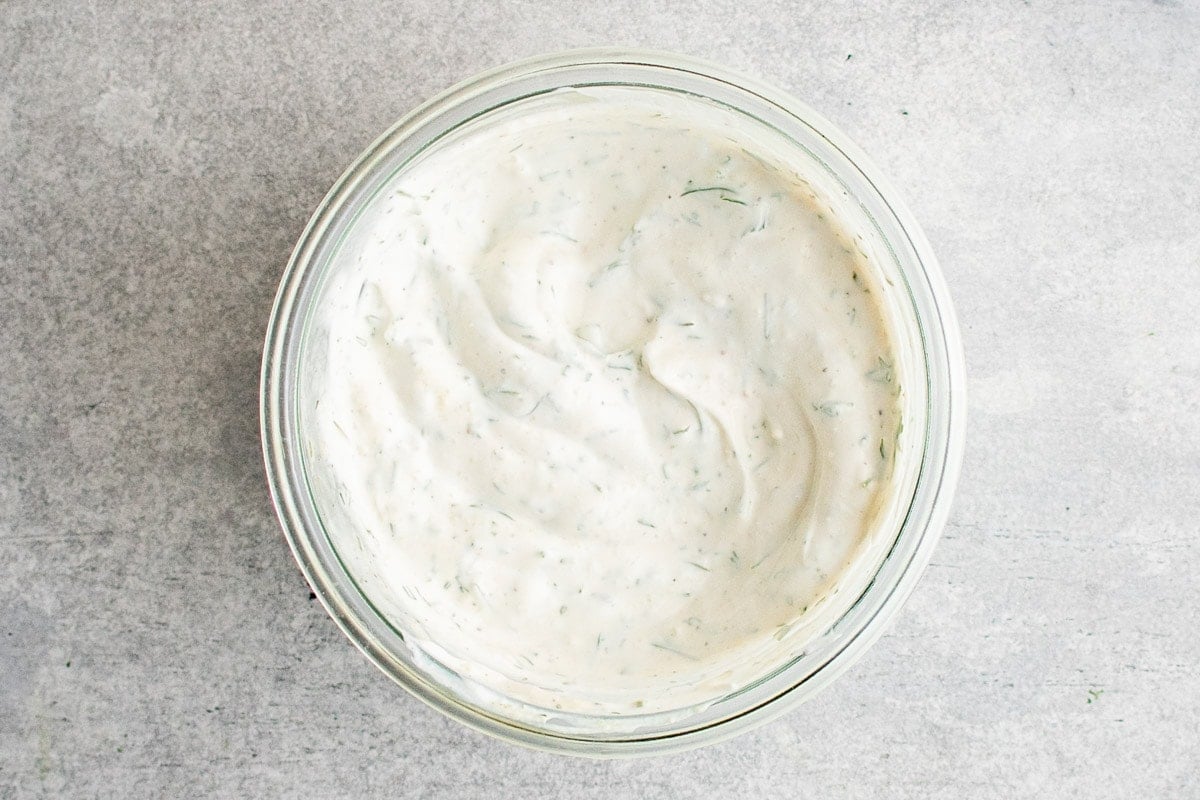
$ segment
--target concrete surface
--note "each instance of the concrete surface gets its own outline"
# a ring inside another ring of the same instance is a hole
[[[1200,326],[1200,7],[1194,2],[884,2],[861,6],[713,1],[697,5],[421,2],[8,2],[0,15],[0,797],[711,797],[851,798],[1200,797],[1200,535]],[[426,96],[487,66],[550,49],[608,43],[669,48],[735,65],[786,86],[846,129],[902,188],[940,255],[963,322],[973,399],[966,464],[952,522],[927,574],[893,630],[838,685],[783,720],[727,744],[675,757],[628,763],[591,763],[537,754],[494,742],[442,718],[396,688],[357,653],[310,597],[269,508],[257,442],[256,395],[261,341],[273,293],[294,239],[332,180],[379,131]]]

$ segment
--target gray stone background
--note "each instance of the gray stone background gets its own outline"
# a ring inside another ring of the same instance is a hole
[[[866,5],[711,0],[702,4],[531,2],[32,2],[0,3],[0,797],[752,797],[825,798],[1200,797],[1199,497],[1200,493],[1200,7],[1194,2],[883,2]],[[346,164],[395,118],[436,91],[485,67],[547,50],[598,44],[648,45],[714,59],[777,82],[823,112],[865,148],[903,191],[939,253],[963,323],[972,398],[966,461],[952,521],[926,575],[890,633],[836,686],[783,719],[722,746],[654,760],[599,764],[534,753],[493,741],[442,718],[392,685],[350,646],[310,595],[277,527],[263,482],[256,413],[259,355],[269,307],[290,248],[315,205]]]

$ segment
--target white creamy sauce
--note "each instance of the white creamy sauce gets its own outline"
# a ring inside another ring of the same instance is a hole
[[[892,476],[903,406],[895,355],[873,268],[809,183],[765,149],[755,150],[730,127],[731,112],[649,90],[613,88],[561,93],[451,140],[405,168],[373,203],[342,250],[323,301],[328,368],[316,381],[312,454],[336,489],[341,524],[330,535],[360,586],[415,646],[492,693],[548,709],[622,715],[656,712],[703,704],[778,667],[803,649],[805,625],[853,571],[896,492]]]

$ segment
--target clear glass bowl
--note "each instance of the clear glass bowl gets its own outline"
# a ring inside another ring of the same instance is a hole
[[[845,135],[800,102],[752,78],[685,57],[649,52],[606,49],[564,52],[506,66],[463,82],[410,113],[370,146],[329,191],[302,234],[283,277],[267,331],[261,386],[261,425],[267,476],[278,516],[297,561],[321,602],[345,633],[380,669],[422,700],[459,721],[509,741],[555,751],[599,757],[660,753],[715,742],[770,720],[824,688],[867,649],[908,596],[930,556],[945,521],[962,455],[965,401],[961,343],[947,291],[926,239],[889,185]],[[314,332],[313,314],[335,255],[363,208],[410,161],[480,117],[557,88],[603,85],[640,86],[695,96],[730,108],[788,141],[824,186],[827,201],[851,230],[865,231],[864,244],[889,287],[885,299],[909,363],[903,465],[904,506],[895,517],[895,533],[875,549],[874,575],[841,604],[836,620],[780,669],[688,713],[613,720],[579,715],[505,713],[457,676],[415,649],[376,607],[343,564],[330,534],[329,488],[313,478],[311,446],[302,398],[306,377],[321,358],[321,342]]]

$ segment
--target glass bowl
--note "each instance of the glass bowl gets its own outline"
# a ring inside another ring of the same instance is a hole
[[[379,668],[413,694],[454,719],[508,741],[554,751],[596,757],[663,753],[718,741],[772,719],[827,686],[873,643],[905,600],[928,561],[946,518],[961,459],[965,401],[961,343],[947,291],[926,239],[892,189],[848,138],[802,103],[761,82],[714,65],[671,54],[603,49],[564,52],[501,67],[459,84],[413,111],[373,143],[332,187],[303,232],[283,276],[268,327],[261,381],[261,427],[267,476],[273,501],[291,550],[318,598],[346,635]],[[406,164],[487,116],[517,109],[520,102],[564,87],[641,86],[699,99],[735,111],[751,124],[786,141],[847,229],[854,231],[887,285],[884,298],[908,377],[902,458],[897,458],[903,501],[868,555],[874,569],[835,604],[836,615],[781,667],[747,685],[689,710],[617,718],[518,707],[498,700],[427,655],[385,616],[339,555],[334,489],[317,474],[304,387],[322,363],[321,331],[313,319],[335,257],[362,212]]]

